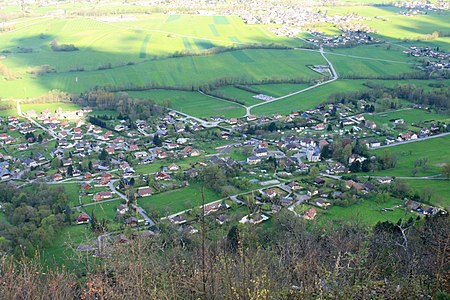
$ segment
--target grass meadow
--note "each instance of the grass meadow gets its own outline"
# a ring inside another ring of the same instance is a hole
[[[409,110],[404,110],[388,112],[373,114],[365,114],[365,119],[373,121],[380,126],[383,124],[386,124],[391,127],[393,126],[393,121],[397,119],[403,119],[408,124],[425,125],[439,121],[444,122],[450,121],[450,116],[445,114],[439,114],[418,109],[407,109]],[[416,127],[416,132],[418,129]]]
[[[226,117],[224,118],[238,117],[245,115],[245,109],[237,104],[232,103],[219,100],[208,97],[197,92],[174,91],[162,90],[150,90],[152,91],[132,92],[128,92],[129,96],[134,98],[149,99],[157,103],[162,104],[164,103],[169,104],[170,108],[174,109],[193,116],[201,118],[209,117],[215,115],[220,115]]]
[[[305,66],[311,64],[323,64],[324,60],[318,53],[310,52],[306,55],[300,51],[278,50],[245,50],[231,51],[214,55],[181,57],[147,61],[142,63],[104,70],[77,72],[70,72],[46,74],[35,78],[25,73],[21,79],[8,81],[4,79],[0,79],[0,98],[21,98],[38,96],[54,89],[58,89],[66,92],[79,93],[98,86],[127,87],[131,84],[138,86],[165,86],[191,88],[200,86],[204,84],[225,78],[232,78],[249,82],[259,82],[266,79],[287,80],[295,78],[317,79],[323,77]],[[277,68],[273,68],[273,61],[277,61]]]
[[[366,81],[364,80],[339,80],[319,87],[281,100],[257,107],[252,109],[252,113],[259,115],[267,115],[276,113],[287,114],[295,110],[306,110],[314,107],[321,103],[327,101],[330,96],[340,91],[352,91],[369,89],[362,84]]]
[[[450,136],[447,136],[435,138],[423,141],[419,141],[380,149],[373,150],[370,152],[380,157],[381,157],[386,153],[397,156],[398,160],[395,168],[392,169],[376,171],[373,175],[377,175],[400,176],[409,177],[413,176],[412,171],[415,167],[415,160],[426,158],[428,161],[428,168],[424,170],[421,166],[417,168],[418,172],[416,175],[418,177],[435,175],[440,174],[441,165],[444,163],[449,162],[450,152]]]
[[[402,205],[403,201],[393,198],[389,198],[385,200],[381,200],[377,195],[372,199],[365,199],[356,204],[354,204],[348,207],[333,206],[325,210],[323,210],[318,222],[324,225],[329,223],[333,224],[346,223],[358,223],[359,225],[372,226],[381,221],[390,221],[395,223],[401,219],[408,219],[415,216],[404,208],[397,208],[392,211],[382,211],[383,208],[391,208],[398,205]]]
[[[138,204],[147,210],[148,212],[153,211],[157,213],[162,217],[184,210],[189,209],[195,206],[201,205],[202,201],[201,188],[201,184],[192,184],[185,188],[168,191],[163,193],[150,196],[151,197],[138,198]],[[222,198],[220,195],[210,189],[205,188],[205,204]]]
[[[310,86],[311,85],[305,84],[264,84],[260,85],[252,85],[251,87],[256,90],[258,90],[261,94],[265,94],[274,97],[279,97],[295,92],[302,90]]]
[[[412,179],[408,179],[404,181],[406,181],[410,186],[412,190],[422,197],[424,196],[424,191],[431,191],[431,201],[430,199],[431,204],[440,206],[445,208],[448,210],[450,207],[450,197],[449,193],[450,181],[446,180],[428,180]]]
[[[234,86],[225,86],[220,88],[215,90],[215,91],[219,96],[223,96],[224,97],[238,100],[243,103],[244,103],[244,105],[248,106],[256,104],[263,102],[262,101],[252,97],[256,95],[257,94],[244,90],[240,89]]]

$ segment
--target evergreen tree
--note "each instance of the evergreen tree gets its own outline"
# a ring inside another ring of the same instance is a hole
[[[153,144],[158,147],[161,147],[162,145],[162,141],[157,133],[156,135],[155,133],[153,140]]]

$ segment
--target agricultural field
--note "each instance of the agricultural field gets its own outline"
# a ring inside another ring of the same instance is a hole
[[[294,110],[305,110],[313,108],[319,104],[327,101],[330,96],[341,91],[349,91],[364,90],[369,89],[363,85],[366,81],[364,80],[339,80],[302,93],[271,103],[254,108],[251,112],[257,115],[267,115],[276,113],[285,114],[291,113]]]
[[[82,67],[86,70],[93,70],[100,66],[109,64],[113,66],[124,65],[130,62],[136,63],[158,57],[186,51],[197,53],[218,46],[226,47],[260,43],[276,43],[294,46],[299,43],[287,38],[277,37],[259,25],[246,25],[237,17],[170,15],[156,14],[151,16],[145,15],[138,15],[133,17],[79,18],[61,19],[48,17],[27,21],[23,24],[18,25],[16,31],[0,35],[1,50],[12,51],[5,62],[10,69],[16,72],[23,72],[32,67],[43,65],[50,65],[60,72],[68,71],[77,67]],[[74,44],[80,51],[66,52],[55,52],[51,50],[50,43],[55,39],[62,44]],[[17,47],[34,49],[32,53],[17,53]]]
[[[355,58],[353,54],[335,53],[331,53],[328,57],[333,64],[339,76],[346,78],[376,78],[386,76],[393,76],[405,73],[410,73],[415,71],[412,63],[400,61],[392,61],[387,59],[375,58],[371,58],[369,53],[364,57],[359,57]]]
[[[190,115],[201,118],[209,117],[215,115],[220,115],[228,118],[245,116],[245,109],[239,105],[234,103],[211,98],[194,91],[193,92],[162,90],[151,90],[153,91],[132,92],[128,92],[130,97],[144,99],[149,99],[157,103],[167,105],[171,108]]]
[[[398,64],[403,64],[411,66],[418,62],[417,58],[409,56],[402,52],[403,48],[398,48],[394,45],[388,44],[376,44],[374,45],[362,45],[350,48],[345,48],[327,49],[326,52],[331,58],[338,56],[354,58],[365,61],[366,60],[370,60],[382,62],[392,62]]]
[[[447,163],[450,156],[450,137],[448,134],[447,136],[435,138],[423,141],[419,141],[380,149],[373,150],[370,152],[380,157],[381,157],[385,154],[394,155],[397,157],[397,165],[392,169],[376,171],[373,175],[378,175],[413,177],[412,170],[416,168],[418,172],[417,171],[416,177],[439,175],[443,163]],[[415,162],[421,159],[426,159],[427,161],[426,168],[415,166]]]
[[[310,86],[311,85],[305,84],[264,84],[260,85],[251,85],[250,87],[255,90],[259,91],[259,93],[267,95],[274,97],[279,97],[292,93],[302,90]]]
[[[413,85],[419,88],[421,88],[425,91],[429,92],[434,90],[436,89],[447,88],[450,86],[450,82],[447,80],[415,80],[412,79],[408,80],[368,80],[369,83],[379,84],[388,88],[393,88],[397,86],[398,85]]]
[[[302,78],[307,79],[317,79],[323,76],[307,68],[308,64],[323,64],[324,60],[319,53],[309,51],[307,55],[300,51],[251,49],[231,51],[213,55],[181,57],[147,61],[138,64],[103,70],[76,72],[52,73],[39,76],[35,78],[25,73],[21,79],[9,81],[1,78],[0,83],[1,89],[0,98],[14,98],[39,96],[51,90],[56,89],[72,93],[79,93],[98,86],[113,86],[125,89],[131,85],[137,86],[168,87],[186,88],[190,89],[225,78],[255,82],[261,81],[265,79],[286,80]],[[278,68],[274,69],[271,64],[274,60],[278,62]],[[172,70],[170,73],[165,70]]]
[[[240,89],[234,86],[225,86],[218,89],[214,90],[214,94],[220,97],[225,97],[229,99],[235,99],[247,106],[253,105],[256,104],[263,102],[262,101],[252,97],[256,95],[257,94],[241,89]]]

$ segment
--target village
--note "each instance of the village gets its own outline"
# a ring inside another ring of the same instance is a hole
[[[288,115],[254,116],[227,119],[217,116],[200,121],[168,110],[159,118],[152,120],[138,120],[131,126],[123,119],[102,117],[102,112],[87,107],[76,110],[64,110],[60,108],[22,111],[24,106],[18,102],[18,114],[1,117],[0,123],[5,130],[0,136],[0,175],[2,181],[11,181],[20,186],[41,182],[57,186],[77,185],[77,194],[72,196],[73,216],[75,224],[86,224],[93,221],[92,208],[108,204],[109,228],[117,232],[128,226],[154,231],[157,223],[165,219],[191,233],[197,232],[197,222],[202,213],[220,224],[232,221],[257,224],[268,220],[283,209],[291,210],[297,217],[312,221],[320,217],[328,207],[360,201],[395,181],[394,177],[369,175],[377,166],[377,158],[370,154],[369,150],[441,136],[448,133],[448,126],[442,122],[414,124],[401,119],[387,119],[383,122],[377,121],[389,113],[374,113],[371,105],[362,100],[358,104],[329,103],[304,111],[294,111]],[[203,207],[200,193],[188,204],[176,205],[169,209],[164,203],[172,191],[188,191],[201,185],[203,172],[207,169],[221,170],[227,177],[226,182],[231,182],[229,190],[214,191],[215,196],[206,200]],[[444,213],[444,209],[406,200],[404,206],[421,215]],[[337,138],[344,149],[338,158],[329,154]],[[413,112],[424,112],[426,107],[414,106],[405,109]],[[151,204],[158,196],[161,203],[156,209],[159,213],[147,211],[156,208]],[[103,237],[112,240],[111,233]],[[386,210],[399,209],[385,206]],[[212,129],[208,124],[217,124]]]

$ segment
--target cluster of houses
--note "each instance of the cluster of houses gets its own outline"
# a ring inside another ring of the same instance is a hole
[[[405,53],[415,57],[426,57],[433,58],[441,60],[450,60],[450,53],[448,52],[443,52],[438,50],[440,49],[434,49],[430,47],[421,47],[411,46],[409,50],[403,50],[403,53]]]
[[[446,214],[446,211],[440,208],[435,207],[428,205],[412,200],[409,199],[405,201],[405,203],[406,207],[412,212],[414,212],[425,215],[429,215]]]
[[[248,165],[243,169],[250,174],[256,170],[262,171],[267,160],[271,158],[277,163],[276,176],[291,176],[295,172],[308,173],[312,164],[322,161],[321,156],[323,148],[333,143],[333,136],[351,133],[353,138],[361,138],[369,134],[377,133],[378,125],[361,113],[367,103],[362,101],[357,109],[341,103],[319,105],[303,112],[293,111],[288,115],[275,114],[268,116],[250,116],[226,119],[217,115],[210,119],[219,125],[220,134],[216,135],[216,139],[233,139],[233,143],[218,149],[216,155],[204,156],[185,170],[172,161],[183,158],[201,156],[205,150],[196,148],[195,140],[191,137],[197,131],[206,129],[201,122],[186,118],[172,111],[164,115],[153,123],[143,120],[136,121],[136,131],[120,128],[102,128],[87,121],[88,108],[67,113],[59,109],[52,113],[47,110],[39,114],[27,111],[26,118],[6,117],[0,121],[10,129],[0,136],[0,141],[7,150],[25,143],[33,154],[20,157],[20,152],[0,153],[0,179],[7,180],[14,176],[20,177],[21,171],[34,170],[36,177],[55,182],[72,177],[83,178],[82,190],[87,193],[96,186],[96,192],[90,194],[93,201],[113,200],[117,192],[110,188],[113,178],[120,178],[127,182],[137,177],[137,166],[153,163],[156,159],[169,161],[152,175],[156,183],[162,186],[180,180],[175,174],[182,173],[184,179],[197,177],[201,168],[210,164],[225,168],[233,168],[238,165]],[[369,182],[362,183],[351,180],[344,181],[343,190],[334,187],[332,192],[324,187],[326,180],[319,176],[306,186],[304,194],[299,194],[300,184],[291,182],[278,187],[288,194],[280,194],[279,189],[270,188],[261,190],[261,196],[273,202],[262,211],[246,215],[240,222],[257,224],[266,220],[273,214],[300,201],[307,201],[310,206],[301,216],[309,221],[315,219],[321,209],[325,209],[339,199],[349,188],[361,194],[369,193],[377,189],[376,184]],[[285,124],[299,124],[286,133],[278,129],[279,140],[261,140],[250,134],[243,139],[243,133],[251,126],[263,126],[270,123]],[[416,139],[439,131],[439,127],[433,124],[430,128],[423,128],[419,134],[408,130],[399,134],[392,142]],[[215,214],[218,223],[228,220],[225,212],[230,206],[225,203],[213,203],[205,206],[205,214]],[[328,160],[324,172],[331,176],[350,172],[345,164]],[[245,161],[239,162],[224,154],[228,148],[241,148],[252,149]],[[128,215],[128,205],[122,204],[117,207],[117,213],[124,216],[126,225],[137,226],[139,221]],[[136,197],[148,197],[154,194],[153,188],[141,182],[136,190]],[[189,222],[187,217],[181,214],[169,218],[174,224],[183,225]],[[348,160],[348,166],[356,161],[363,162],[368,158],[353,153]],[[81,213],[76,220],[78,224],[86,224],[90,219],[86,213]],[[370,148],[380,146],[383,142],[363,138]],[[45,151],[33,151],[36,145],[48,145]],[[404,119],[393,120],[393,125],[399,127],[404,124]],[[44,137],[25,140],[38,134]],[[159,136],[160,147],[153,141]],[[390,143],[388,136],[385,143]],[[11,140],[10,145],[4,142]],[[52,141],[54,146],[48,147]]]
[[[103,172],[118,168],[126,179],[135,176],[137,165],[152,164],[155,160],[176,159],[200,156],[204,151],[195,147],[195,141],[188,137],[197,131],[206,129],[199,121],[188,119],[171,111],[151,124],[144,120],[136,121],[137,132],[130,139],[128,131],[122,132],[103,128],[86,121],[86,116],[92,110],[87,108],[69,112],[57,108],[53,114],[48,109],[38,114],[33,111],[25,113],[28,120],[12,116],[1,119],[0,123],[7,125],[8,131],[0,135],[0,141],[11,153],[0,153],[0,160],[8,163],[0,166],[0,179],[5,180],[10,179],[24,170],[35,170],[35,177],[55,181],[59,181],[65,178],[82,176],[86,171],[86,161],[90,161],[89,172]],[[236,147],[254,146],[252,153],[246,159],[246,164],[255,165],[263,163],[268,157],[274,157],[284,171],[300,170],[297,172],[308,172],[309,164],[321,161],[321,151],[324,146],[333,143],[333,136],[346,134],[359,139],[371,149],[386,144],[417,139],[440,133],[440,127],[434,123],[417,131],[405,131],[395,136],[383,136],[379,131],[379,124],[367,119],[361,112],[368,103],[361,100],[357,110],[341,103],[321,105],[303,112],[293,111],[288,115],[275,114],[268,116],[251,116],[227,119],[215,115],[210,119],[221,127],[219,138],[227,140],[239,133],[244,133],[251,125],[263,126],[272,122],[285,125],[298,124],[288,132],[278,131],[281,136],[279,140],[268,143],[250,139],[234,145]],[[156,181],[166,181],[171,179],[170,173],[178,170],[177,165],[173,164],[155,174]],[[56,135],[56,146],[45,151],[33,151],[35,145],[49,145],[49,134],[44,134],[43,128]],[[150,143],[141,143],[139,136],[150,137],[158,135],[162,145],[158,147]],[[332,174],[346,173],[345,166],[337,163],[329,166],[327,173]],[[231,165],[235,162],[228,158],[216,157],[211,162],[220,165]],[[32,156],[20,156],[20,151],[31,147]],[[404,120],[398,119],[393,121],[394,129],[405,124]],[[104,152],[108,157],[107,161],[96,159]],[[37,128],[30,120],[41,123],[42,128]],[[59,160],[59,165],[51,170],[54,160]],[[20,138],[11,133],[16,130],[21,134]],[[190,174],[195,176],[196,170],[190,170]]]
[[[425,62],[422,67],[430,71],[446,71],[450,70],[450,52],[444,52],[439,50],[439,48],[434,49],[430,47],[421,47],[411,46],[409,50],[405,50],[402,52],[415,57],[425,57],[430,59]]]
[[[438,0],[433,3],[429,1],[419,1],[399,2],[392,4],[398,8],[406,9],[399,12],[400,14],[408,16],[420,14],[424,14],[428,11],[432,11],[447,10],[449,9],[449,5],[448,1],[442,0]]]
[[[175,114],[171,112],[161,120],[155,133],[159,135],[164,141],[162,147],[151,147],[154,145],[138,144],[128,138],[129,134],[116,130],[105,129],[87,122],[85,117],[92,110],[88,108],[72,111],[64,111],[59,108],[52,113],[47,109],[38,114],[34,111],[24,112],[24,119],[14,116],[0,119],[0,124],[8,125],[8,131],[0,134],[0,144],[11,155],[0,153],[0,160],[7,162],[0,169],[0,179],[6,180],[23,170],[36,170],[36,178],[47,177],[47,180],[58,181],[68,177],[77,177],[83,175],[85,171],[80,166],[82,162],[89,160],[91,165],[89,167],[91,172],[102,172],[114,168],[119,168],[127,178],[134,175],[135,171],[125,158],[131,156],[136,164],[150,164],[156,159],[192,157],[201,155],[201,151],[187,145],[188,139],[180,137],[169,140],[167,127],[174,126],[176,134],[185,130],[185,124],[173,122]],[[54,148],[46,147],[47,151],[38,152],[31,156],[20,155],[20,151],[28,150],[32,151],[37,145],[50,145],[50,140],[57,140]],[[138,129],[143,130],[151,130],[146,121],[138,121]],[[103,151],[109,156],[109,163],[97,159]],[[51,161],[60,160],[58,167],[51,170]],[[31,120],[40,123],[41,128],[36,129]],[[19,132],[23,137],[12,136],[13,131]],[[39,133],[39,139],[34,135]],[[50,135],[55,137],[50,139]]]
[[[314,37],[306,39],[313,43],[318,44],[325,47],[333,48],[340,47],[353,46],[363,44],[371,44],[380,43],[381,41],[375,38],[367,33],[372,31],[370,28],[361,26],[357,29],[353,28],[354,24],[352,25],[348,25],[344,28],[343,26],[343,32],[339,35],[329,36],[317,31],[311,31]]]

